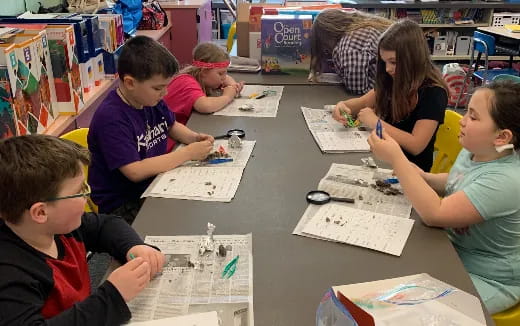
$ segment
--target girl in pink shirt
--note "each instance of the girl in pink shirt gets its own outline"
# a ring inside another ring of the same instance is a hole
[[[192,64],[181,70],[174,78],[167,88],[168,92],[164,99],[170,110],[174,112],[176,117],[176,121],[186,125],[193,109],[201,113],[212,113],[220,110],[232,101],[241,91],[243,87],[243,82],[238,83],[226,73],[230,58],[227,52],[216,44],[206,42],[198,45],[194,50]]]

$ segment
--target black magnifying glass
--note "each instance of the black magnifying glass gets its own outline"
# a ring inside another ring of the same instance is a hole
[[[214,139],[223,139],[228,138],[232,136],[236,136],[240,138],[244,138],[245,136],[245,131],[241,129],[229,129],[226,134],[215,136]]]
[[[312,203],[310,204],[322,205],[330,202],[331,201],[350,203],[355,203],[355,199],[351,198],[341,197],[334,197],[332,196],[328,193],[324,191],[314,190],[316,191],[311,191],[307,193],[306,198],[307,202]]]

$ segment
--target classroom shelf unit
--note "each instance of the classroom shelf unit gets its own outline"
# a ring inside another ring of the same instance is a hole
[[[452,1],[426,2],[362,0],[357,1],[336,1],[344,7],[354,8],[394,20],[406,17],[415,21],[431,36],[430,46],[432,53],[432,59],[436,61],[465,61],[470,59],[469,50],[473,33],[478,27],[495,26],[511,23],[516,24],[520,19],[520,2],[502,2],[475,0],[471,1]],[[491,60],[509,60],[508,56],[491,56]]]

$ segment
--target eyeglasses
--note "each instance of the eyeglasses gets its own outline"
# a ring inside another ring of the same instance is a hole
[[[54,201],[66,199],[83,197],[85,199],[91,195],[91,188],[89,184],[85,182],[84,182],[80,193],[72,195],[67,196],[50,198],[45,200],[45,202],[49,202]]]

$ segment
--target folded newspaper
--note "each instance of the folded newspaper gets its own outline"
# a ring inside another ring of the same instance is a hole
[[[232,56],[230,62],[231,60],[229,67],[228,66],[228,71],[233,72],[256,72],[260,71],[261,67],[257,59],[252,58],[233,56]]]

